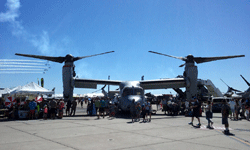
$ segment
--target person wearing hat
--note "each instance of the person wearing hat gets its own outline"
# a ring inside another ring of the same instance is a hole
[[[191,122],[188,124],[193,125],[194,116],[195,117],[196,117],[198,121],[197,127],[200,127],[201,125],[199,115],[200,117],[200,108],[201,106],[197,98],[195,96],[192,101],[193,106],[190,107],[193,109],[193,110]]]

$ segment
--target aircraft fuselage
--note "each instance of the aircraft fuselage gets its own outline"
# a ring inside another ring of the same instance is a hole
[[[142,87],[140,86],[140,82],[138,81],[124,81],[126,82],[121,82],[120,87],[120,95],[119,102],[118,106],[124,111],[129,111],[130,109],[131,104],[134,99],[136,104],[137,103],[139,102],[142,105],[145,101],[144,91]]]

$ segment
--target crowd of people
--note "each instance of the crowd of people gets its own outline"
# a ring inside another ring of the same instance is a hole
[[[227,134],[231,134],[229,131],[229,123],[228,118],[230,118],[232,120],[236,121],[240,119],[245,119],[249,121],[249,117],[250,103],[249,99],[241,99],[239,100],[231,99],[228,103],[226,99],[223,99],[221,103],[222,123],[224,126],[225,124],[225,129],[224,133]],[[200,119],[201,113],[201,102],[195,97],[189,102],[191,103],[190,108],[188,105],[188,107],[191,111],[191,121],[189,124],[193,126],[194,117],[197,118],[198,122],[198,124],[194,127],[198,127],[198,129],[201,125]],[[205,110],[206,118],[208,122],[207,127],[207,128],[212,129],[213,129],[213,123],[212,119],[213,117],[212,104],[211,100],[208,100],[206,103]],[[246,117],[245,115],[246,113]]]
[[[103,97],[99,98],[100,97],[94,97],[96,98],[92,98],[86,99],[84,100],[87,105],[87,114],[93,116],[91,115],[96,115],[99,120],[100,117],[105,118],[105,116],[114,117],[116,117],[117,112],[119,111],[118,108],[118,103],[113,100],[112,99]],[[151,120],[151,116],[152,108],[150,102],[148,101],[143,104],[139,103],[140,102],[135,102],[135,100],[133,100],[130,106],[130,114],[132,119],[132,123],[137,122],[135,121],[140,121],[140,118],[144,118],[142,122],[150,122]]]
[[[87,105],[86,113],[91,116],[95,116],[99,119],[100,117],[105,118],[104,116],[115,117],[118,111],[118,103],[110,98],[100,97],[96,97],[92,98],[79,98],[72,101],[65,102],[61,99],[54,99],[44,100],[38,104],[35,99],[31,100],[24,101],[18,100],[13,106],[8,108],[6,112],[6,116],[11,119],[18,119],[19,115],[19,111],[22,110],[27,112],[26,119],[40,119],[38,118],[48,119],[63,118],[63,113],[65,108],[66,116],[75,116],[77,104],[81,104],[81,108],[83,108],[83,102]],[[191,117],[191,121],[189,124],[193,126],[194,118],[197,118],[198,122],[197,127],[201,127],[200,117],[202,116],[202,112],[205,112],[205,117],[208,121],[207,128],[213,129],[213,123],[212,119],[213,117],[212,104],[211,100],[206,101],[205,104],[195,97],[190,101],[186,101],[175,99],[170,98],[166,99],[157,100],[157,110],[158,106],[162,106],[161,110],[165,112],[165,114],[174,116],[177,115],[183,115]],[[229,127],[228,118],[230,118],[233,122],[241,119],[245,119],[249,120],[250,104],[249,99],[245,99],[237,100],[231,99],[228,103],[226,100],[222,102],[222,124],[224,124],[226,129],[224,133],[229,133]],[[144,103],[135,102],[135,100],[133,100],[130,106],[130,112],[132,123],[137,122],[142,118],[142,122],[151,122],[152,106],[150,101],[148,100]],[[2,103],[1,108],[4,108],[4,103]]]
[[[55,99],[43,100],[42,102],[38,102],[34,99],[32,100],[28,100],[24,101],[20,99],[19,99],[10,107],[6,107],[3,102],[0,107],[6,110],[5,113],[5,117],[7,117],[9,119],[41,119],[41,118],[45,119],[49,118],[53,119],[58,118],[63,118],[64,101],[61,99]]]

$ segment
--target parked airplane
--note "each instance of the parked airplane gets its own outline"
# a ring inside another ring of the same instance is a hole
[[[224,83],[228,86],[228,90],[224,95],[224,96],[231,97],[232,97],[233,93],[234,95],[235,96],[241,98],[250,98],[250,83],[241,75],[240,75],[247,84],[249,87],[246,91],[243,92],[235,89],[229,86],[221,79],[223,83]],[[235,91],[235,95],[234,92],[233,91]]]
[[[186,63],[180,66],[181,67],[185,65],[184,78],[178,78],[164,79],[141,81],[127,81],[105,80],[87,79],[83,79],[75,78],[74,61],[84,58],[100,55],[113,52],[112,50],[111,52],[107,52],[88,56],[78,57],[74,57],[69,54],[64,57],[60,57],[40,56],[36,55],[20,54],[16,53],[16,55],[41,59],[62,63],[65,62],[65,64],[63,67],[63,94],[65,102],[73,99],[73,91],[74,87],[79,88],[91,88],[96,89],[98,84],[103,85],[115,85],[119,86],[121,99],[119,99],[121,109],[125,111],[129,109],[131,101],[134,99],[137,102],[144,102],[144,90],[154,89],[158,89],[177,88],[186,87],[186,91],[187,99],[190,100],[192,96],[196,96],[197,92],[197,78],[198,72],[197,68],[194,64],[194,62],[201,63],[218,60],[239,57],[244,57],[244,55],[231,56],[215,57],[193,57],[191,54],[186,57],[178,57],[172,56],[150,51],[149,52],[167,56],[183,60]]]
[[[224,96],[229,97],[231,97],[234,93],[235,92],[242,92],[238,90],[233,88],[234,87],[231,87],[225,83],[222,79],[220,79],[223,83],[227,85],[228,89],[226,93],[225,92]]]

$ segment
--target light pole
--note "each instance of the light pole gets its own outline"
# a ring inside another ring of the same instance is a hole
[[[108,85],[108,98],[109,96],[110,85]],[[108,80],[110,80],[110,74],[108,77]]]

